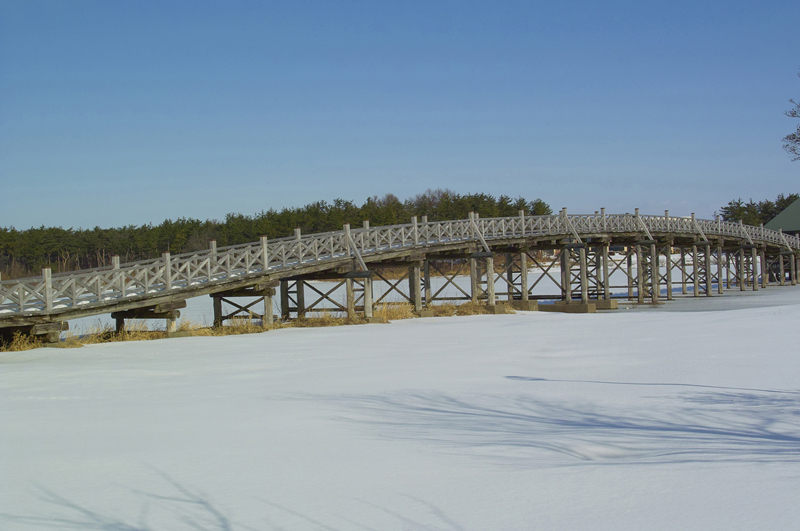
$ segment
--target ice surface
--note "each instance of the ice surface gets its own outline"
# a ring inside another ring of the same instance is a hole
[[[310,329],[285,329],[247,336],[201,337],[0,354],[0,529],[172,530],[491,529],[792,529],[800,516],[800,359],[799,352],[800,287],[774,287],[755,293],[728,292],[725,297],[682,299],[660,308],[591,314],[530,313],[407,320],[389,324]]]

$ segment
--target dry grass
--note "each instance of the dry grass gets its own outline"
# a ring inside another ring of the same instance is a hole
[[[434,317],[460,316],[492,314],[487,305],[468,302],[460,305],[450,304],[435,305],[430,308],[434,313]],[[509,305],[502,305],[506,314],[511,314],[516,313]]]
[[[362,317],[348,318],[344,312],[322,312],[309,314],[305,318],[263,326],[260,322],[249,319],[236,319],[221,327],[215,328],[186,319],[179,320],[178,331],[193,336],[222,336],[258,333],[281,328],[304,328],[353,325],[416,318],[412,305],[404,303],[389,303],[380,305],[374,310],[372,321]],[[82,334],[68,332],[64,340],[51,346],[62,348],[74,348],[86,345],[114,342],[155,340],[169,337],[165,330],[150,330],[144,320],[132,320],[127,323],[124,331],[117,333],[112,325],[97,324]],[[487,305],[468,302],[460,305],[446,304],[431,306],[435,316],[454,316],[490,314]],[[0,343],[0,351],[10,352],[28,350],[44,346],[39,339],[18,332],[8,343]],[[509,306],[504,306],[507,313],[515,313]]]
[[[416,317],[415,315],[412,304],[400,303],[388,303],[379,305],[373,312],[373,317],[386,321],[408,319]]]
[[[180,323],[178,330],[190,332],[192,336],[219,336],[238,335],[255,333],[259,333],[284,327],[284,324],[277,322],[270,325],[263,326],[260,322],[249,319],[236,319],[221,327],[212,327],[199,324],[187,320]]]
[[[10,341],[6,342],[0,342],[0,351],[9,352],[16,352],[29,350],[41,347],[42,343],[36,337],[16,332]]]

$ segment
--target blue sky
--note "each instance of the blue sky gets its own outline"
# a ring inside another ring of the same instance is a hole
[[[249,213],[341,197],[361,202],[370,196],[391,193],[403,198],[434,188],[540,198],[555,208],[583,214],[606,207],[609,212],[692,213],[707,218],[732,198],[773,198],[779,193],[799,192],[800,166],[781,149],[781,139],[798,125],[783,114],[800,95],[800,51],[796,30],[799,2],[311,2],[0,1],[0,226],[51,226],[78,227],[137,225],[182,217],[222,219],[229,212]]]

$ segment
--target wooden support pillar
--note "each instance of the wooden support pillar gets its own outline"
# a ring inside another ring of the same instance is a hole
[[[213,325],[216,329],[223,325],[222,302],[222,298],[217,296],[212,296],[213,306]]]
[[[471,303],[478,303],[479,293],[479,284],[478,282],[480,274],[479,270],[479,266],[477,258],[471,257],[469,258],[470,276],[470,283]]]
[[[759,250],[760,265],[761,283],[761,288],[766,289],[769,282],[769,274],[765,250],[763,248]]]
[[[693,265],[693,287],[694,291],[693,296],[695,297],[699,297],[699,274],[698,267],[699,263],[698,256],[698,250],[697,245],[693,245],[692,247]]]
[[[605,242],[602,246],[601,259],[602,262],[601,267],[603,287],[603,297],[606,301],[610,299],[610,287],[609,264],[609,244]],[[605,214],[603,210],[603,215],[605,218]]]
[[[298,318],[305,318],[306,311],[304,294],[305,282],[301,280],[297,280],[295,284],[297,309]]]
[[[793,254],[788,257],[790,265],[790,282],[793,287],[797,284],[797,275],[796,258]]]
[[[725,284],[727,289],[731,289],[732,284],[731,277],[732,277],[731,272],[731,264],[733,263],[733,259],[731,257],[731,253],[727,251],[726,255],[725,266]]]
[[[166,317],[166,329],[167,333],[177,332],[177,318],[173,316],[168,316],[170,317]]]
[[[273,300],[274,296],[274,289],[272,289],[272,293],[264,296],[263,300],[264,304],[264,311],[262,321],[262,326],[266,327],[273,324],[274,322]]]
[[[737,260],[737,282],[739,283],[740,291],[746,291],[746,263],[744,249],[740,248],[736,254]]]
[[[421,265],[417,263],[409,268],[409,292],[412,303],[414,307],[414,311],[418,312],[422,310],[422,297],[421,274]]]
[[[432,287],[430,269],[430,261],[426,258],[423,263],[424,284],[425,306],[426,308],[430,308],[432,303]],[[425,223],[428,217],[423,216],[423,223]]]
[[[721,245],[717,249],[717,291],[719,295],[723,295],[723,249]]]
[[[280,280],[280,294],[281,312],[281,316],[283,320],[288,320],[290,317],[289,280]]]
[[[510,253],[506,253],[506,281],[507,291],[506,289],[507,300],[510,302],[514,300],[515,287],[514,278],[514,272],[513,268],[514,262],[514,255]]]
[[[486,268],[487,292],[487,302],[489,306],[496,306],[495,289],[495,285],[494,283],[495,279],[494,275],[495,275],[493,260],[493,256],[490,256],[485,258]]]
[[[345,278],[346,294],[346,299],[347,315],[349,319],[353,319],[356,317],[355,302],[354,278]]]
[[[125,328],[125,318],[121,317],[117,317],[115,320],[115,330],[117,334],[124,332]]]
[[[586,246],[579,247],[580,274],[581,290],[581,304],[588,304],[589,300],[588,291],[588,268],[586,252]]]
[[[758,253],[756,247],[751,247],[751,254],[752,276],[752,287],[753,291],[757,291],[759,289],[758,282]]]
[[[651,279],[651,302],[654,304],[658,303],[660,292],[660,283],[659,276],[660,278],[659,265],[659,255],[657,252],[657,248],[655,243],[650,243]]]
[[[371,319],[373,316],[373,293],[372,276],[367,276],[363,278],[364,294],[364,317],[367,319]]]
[[[674,299],[672,291],[673,287],[672,278],[672,261],[671,257],[672,247],[672,242],[667,242],[664,253],[666,262],[665,263],[666,266],[665,271],[665,277],[667,296],[667,300],[670,301]],[[667,210],[667,220],[669,219]]]
[[[784,256],[785,255],[781,254],[779,256],[779,269],[780,273],[779,284],[780,286],[784,286],[786,285],[785,281],[786,277],[785,265]]]
[[[640,305],[644,303],[645,291],[644,289],[645,285],[644,257],[642,251],[642,246],[637,244],[635,247],[635,252],[637,260],[637,301]]]
[[[685,248],[681,246],[680,251],[681,277],[682,293],[685,296],[688,292],[687,286],[686,263]]]
[[[562,297],[567,303],[571,302],[572,298],[571,273],[571,259],[569,249],[564,246],[561,250],[561,268],[562,290]]]
[[[795,258],[794,262],[795,278],[795,283],[797,280],[797,271],[800,270],[800,254],[795,254],[794,257]]]
[[[710,243],[706,242],[704,249],[705,276],[706,296],[711,298],[713,295],[711,283],[711,248]]]
[[[529,301],[528,272],[528,265],[527,261],[528,257],[527,253],[523,251],[520,254],[520,286],[522,301]]]
[[[633,300],[633,287],[634,283],[633,272],[633,268],[632,263],[633,259],[631,251],[631,246],[627,246],[627,257],[626,261],[627,269],[627,282],[628,300]]]

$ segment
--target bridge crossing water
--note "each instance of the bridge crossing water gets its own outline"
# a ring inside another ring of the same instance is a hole
[[[0,332],[20,331],[54,338],[69,320],[110,312],[121,327],[126,319],[166,319],[171,331],[187,298],[205,295],[214,297],[215,324],[243,315],[272,322],[272,298],[279,293],[281,318],[301,317],[328,301],[338,311],[371,317],[374,304],[372,282],[383,282],[421,313],[435,303],[449,300],[482,301],[492,307],[504,302],[526,310],[537,308],[533,287],[545,277],[554,283],[560,311],[586,311],[612,307],[610,275],[623,270],[627,281],[627,297],[639,303],[655,303],[672,298],[675,285],[697,297],[722,293],[724,283],[742,289],[760,289],[771,283],[796,285],[800,238],[777,231],[730,222],[664,215],[606,214],[604,210],[588,215],[570,215],[565,209],[555,215],[531,216],[522,211],[515,217],[483,218],[471,214],[467,219],[431,222],[423,217],[402,225],[353,228],[345,225],[341,231],[304,235],[297,229],[292,237],[217,248],[214,241],[208,250],[122,264],[116,256],[109,267],[60,273],[45,269],[39,277],[0,281]],[[459,273],[470,276],[470,289],[448,297],[432,289],[431,276],[438,273],[446,278],[448,286]],[[239,305],[234,313],[224,316],[221,303],[240,297],[258,297],[266,301],[260,314],[253,304]],[[347,293],[343,304],[308,283],[312,280],[332,280]],[[399,279],[385,274],[387,268],[404,271]],[[534,280],[528,272],[533,265],[539,273]]]

